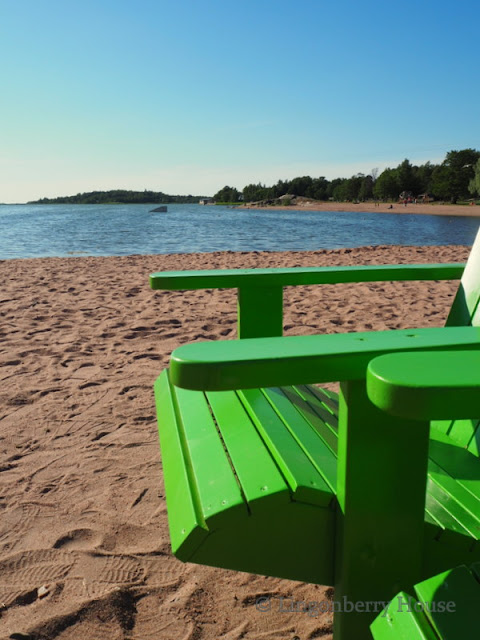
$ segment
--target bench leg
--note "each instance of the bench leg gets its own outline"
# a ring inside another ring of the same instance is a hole
[[[283,287],[274,285],[255,287],[243,286],[238,289],[238,338],[254,338],[259,337],[282,336],[283,328]]]
[[[382,609],[381,602],[390,600],[397,592],[410,586],[421,579],[424,513],[428,456],[429,424],[395,418],[380,411],[368,400],[364,381],[343,382],[340,391],[337,495],[339,506],[338,510],[336,540],[334,640],[371,640],[369,625]]]

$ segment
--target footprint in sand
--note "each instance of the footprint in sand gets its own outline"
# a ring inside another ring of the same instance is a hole
[[[37,598],[37,589],[45,584],[50,584],[65,580],[75,562],[75,558],[69,554],[54,550],[49,549],[45,550],[28,551],[16,554],[0,562],[0,601],[4,609],[14,605],[28,605]]]
[[[78,550],[93,550],[101,544],[103,539],[100,533],[91,529],[85,528],[81,528],[70,531],[58,539],[53,546],[54,549],[68,549],[69,551]]]

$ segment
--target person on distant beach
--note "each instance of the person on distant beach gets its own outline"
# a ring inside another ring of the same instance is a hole
[[[393,209],[393,205],[391,203],[389,207],[387,208],[392,209]]]

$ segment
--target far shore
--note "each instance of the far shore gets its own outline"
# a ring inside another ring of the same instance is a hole
[[[391,205],[390,203],[360,203],[356,204],[348,202],[326,202],[312,201],[311,203],[307,202],[299,202],[298,204],[286,206],[281,205],[269,206],[243,205],[239,208],[249,209],[280,210],[330,211],[347,212],[389,213],[398,214],[419,214],[449,216],[480,217],[480,206],[459,205],[432,203],[433,204],[413,203],[405,205],[401,203],[395,203]]]

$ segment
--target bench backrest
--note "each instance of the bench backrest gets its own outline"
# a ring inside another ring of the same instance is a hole
[[[446,326],[480,326],[480,311],[479,307],[480,299],[480,231],[479,231],[474,242],[455,298],[446,322]]]
[[[446,326],[480,326],[480,230],[474,242],[455,298],[446,322]],[[454,442],[465,448],[468,448],[471,452],[480,457],[480,420],[455,420],[448,424],[444,423],[441,430],[448,434]]]

